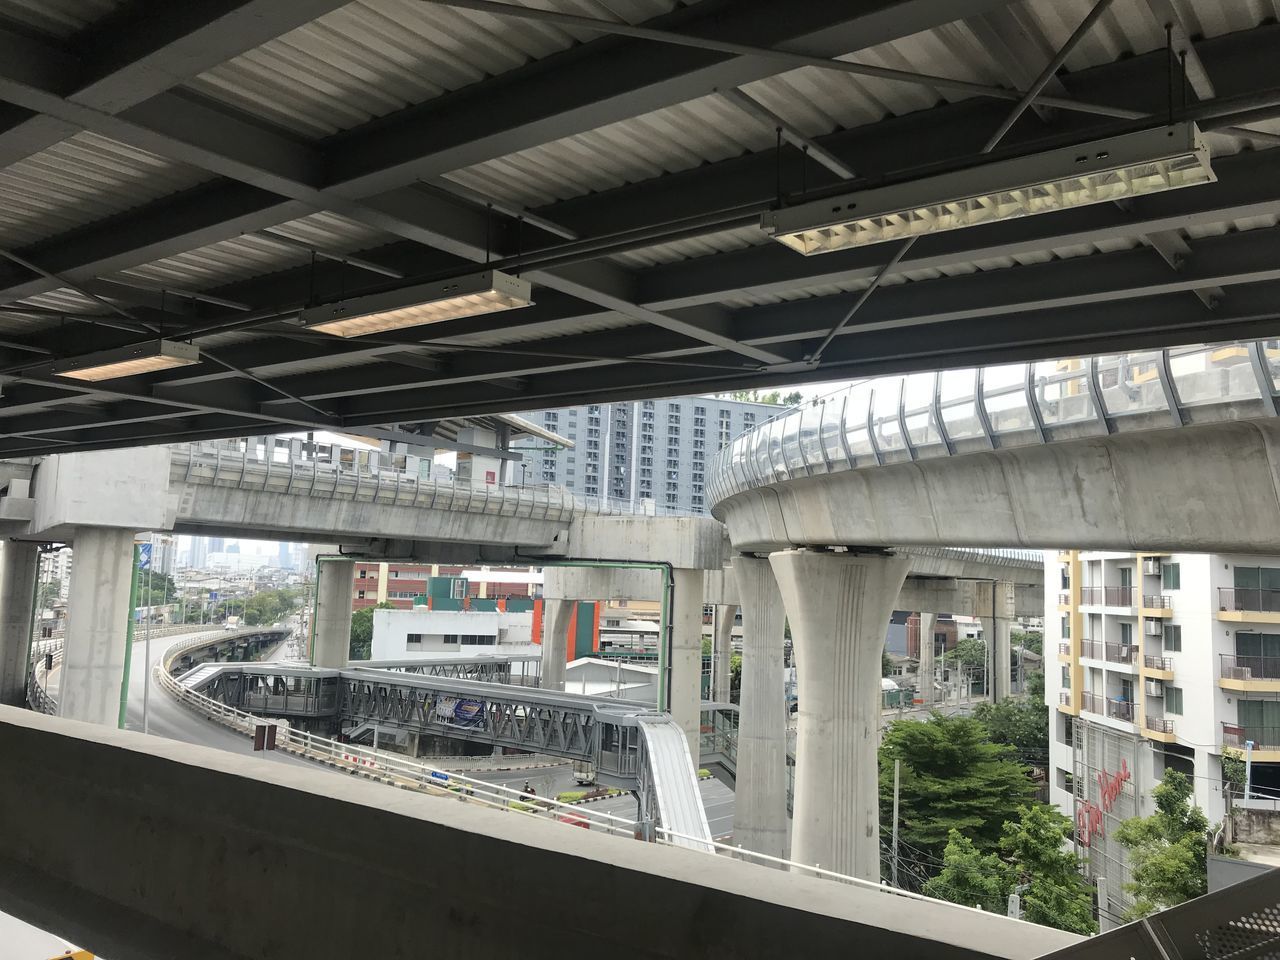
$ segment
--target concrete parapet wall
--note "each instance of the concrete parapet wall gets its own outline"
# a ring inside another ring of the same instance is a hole
[[[169,471],[169,450],[163,446],[67,454],[42,460],[36,471],[34,488],[35,508],[29,534],[72,542],[76,527],[109,527],[132,530],[168,529],[172,522],[172,514],[168,509]]]
[[[793,952],[798,941],[817,956],[867,955],[969,960],[990,957],[1026,960],[1079,941],[1071,935],[961,908],[773,871],[725,858],[601,835],[290,765],[0,707],[0,754],[28,776],[0,778],[0,820],[23,828],[0,831],[0,910],[61,934],[100,955],[160,960],[177,956],[271,960],[406,956],[406,945],[428,941],[432,952],[481,957],[562,957],[566,950],[641,958],[714,957],[772,960]]]
[[[588,517],[574,520],[558,554],[579,559],[604,559],[628,561],[663,561],[682,569],[721,570],[728,558],[728,546],[723,525],[717,520],[707,517]]]
[[[1273,553],[1280,538],[1280,423],[1271,420],[1217,423],[1005,449],[839,472],[760,488],[728,498],[715,506],[737,550],[767,552],[799,545],[898,546],[956,544],[977,546],[1242,553]]]

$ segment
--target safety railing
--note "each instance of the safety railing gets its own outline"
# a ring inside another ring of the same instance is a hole
[[[1085,639],[1080,640],[1080,658],[1104,660],[1104,645],[1102,642]]]
[[[1058,645],[1058,653],[1063,656],[1070,656],[1072,652],[1072,644],[1069,642],[1060,642]]]
[[[1144,726],[1148,729],[1157,732],[1170,735],[1174,734],[1174,723],[1172,720],[1160,717],[1155,717],[1148,714],[1144,718]]]
[[[1232,588],[1220,587],[1218,591],[1220,611],[1243,612],[1248,611],[1273,613],[1280,612],[1280,590],[1265,588]]]
[[[1108,662],[1122,664],[1135,665],[1137,660],[1138,648],[1132,645],[1113,643],[1106,643],[1105,648],[1105,658]]]
[[[1144,594],[1142,600],[1142,607],[1150,609],[1168,609],[1172,607],[1171,597],[1167,595],[1148,595]]]
[[[1253,750],[1280,750],[1280,726],[1270,726],[1222,722],[1222,738],[1223,746],[1243,751],[1249,748],[1250,743]]]
[[[170,446],[170,476],[185,483],[234,487],[240,489],[328,499],[339,499],[463,512],[567,522],[577,516],[646,515],[690,515],[688,511],[647,500],[630,501],[598,496],[579,496],[560,486],[477,484],[442,478],[422,477],[417,473],[383,467],[376,458],[353,461],[267,457],[265,450],[253,445],[238,448],[233,444],[206,441]]]
[[[1106,714],[1109,718],[1125,721],[1132,722],[1134,714],[1133,708],[1134,706],[1131,701],[1117,698],[1106,698]]]
[[[1081,709],[1092,713],[1101,714],[1105,714],[1105,698],[1099,695],[1087,692],[1081,693]]]
[[[713,457],[707,474],[710,499],[714,506],[743,491],[784,481],[852,469],[1093,436],[1276,413],[1276,396],[1280,383],[1280,340],[1194,346],[923,373],[866,380],[791,410],[740,435]]]
[[[1059,692],[1059,705],[1070,706],[1072,703],[1072,694],[1070,690],[1064,690]]]
[[[1145,668],[1169,671],[1173,671],[1173,662],[1171,658],[1151,655],[1144,655],[1143,662]]]
[[[1220,679],[1247,680],[1280,680],[1280,656],[1257,656],[1233,654],[1220,654]]]
[[[1069,606],[1071,601],[1071,596],[1069,592],[1060,592],[1057,597],[1057,602],[1059,606]]]

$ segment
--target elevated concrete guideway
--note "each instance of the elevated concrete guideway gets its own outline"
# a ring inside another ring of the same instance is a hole
[[[724,521],[735,549],[760,553],[811,545],[907,548],[959,543],[996,547],[1113,549],[1251,553],[1268,552],[1280,538],[1280,342],[1264,341],[1196,346],[869,380],[790,412],[737,438],[717,455],[707,476],[715,515]]]

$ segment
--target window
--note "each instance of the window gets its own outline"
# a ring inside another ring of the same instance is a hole
[[[365,591],[360,589],[357,593],[357,599],[365,599]]]
[[[1065,640],[1070,640],[1070,620],[1068,616],[1064,615],[1061,619],[1061,638]]]
[[[368,573],[367,569],[360,569],[358,572],[358,577],[364,579],[362,578],[367,578]]]
[[[1180,564],[1164,562],[1161,566],[1161,578],[1162,588],[1167,590],[1180,589]]]
[[[1179,687],[1167,686],[1164,687],[1165,713],[1172,715],[1183,715],[1183,689]]]
[[[1133,624],[1126,622],[1119,623],[1120,641],[1121,645],[1128,646],[1132,644]]]
[[[1070,680],[1070,667],[1065,664],[1061,666],[1061,686],[1065,689],[1069,690],[1071,685]]]
[[[419,633],[409,633],[406,637],[406,643],[407,647],[416,647],[421,648],[423,641],[423,635]]]
[[[443,643],[447,645],[458,645],[459,641],[458,635],[443,635]]]
[[[1182,642],[1181,625],[1173,624],[1165,624],[1163,631],[1163,646],[1164,652],[1180,652],[1182,649]]]

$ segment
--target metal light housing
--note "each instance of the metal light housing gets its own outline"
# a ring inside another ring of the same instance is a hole
[[[56,376],[86,381],[100,381],[122,378],[172,368],[200,363],[200,352],[194,344],[177,341],[159,339],[150,342],[102,351],[88,355],[56,361],[51,370]]]
[[[531,305],[531,288],[528,281],[494,270],[487,270],[476,274],[348,299],[305,309],[300,314],[301,323],[307,328],[342,337],[356,337],[476,315],[492,313]]]
[[[1023,156],[996,160],[955,171],[874,188],[767,212],[761,226],[776,240],[808,256],[1133,197],[1216,181],[1203,137],[1194,123],[1177,123]]]

